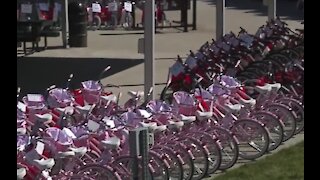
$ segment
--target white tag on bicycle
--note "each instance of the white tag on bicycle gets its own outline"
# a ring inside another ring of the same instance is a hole
[[[93,132],[97,131],[99,128],[100,126],[101,125],[96,122],[91,120],[89,120],[87,125],[89,130]]]
[[[32,4],[21,4],[21,13],[28,13],[28,14],[32,13]]]
[[[171,72],[173,76],[175,76],[179,75],[179,74],[184,72],[184,68],[182,64],[180,62],[176,62],[173,66],[170,67],[170,72]]]
[[[108,11],[113,12],[119,11],[118,10],[118,6],[116,2],[112,2],[108,3]]]
[[[73,139],[77,138],[73,132],[68,128],[63,128],[62,131],[66,133],[65,134]]]
[[[141,115],[145,118],[149,118],[152,114],[143,109],[140,109],[138,110]]]
[[[112,129],[113,128],[115,128],[115,124],[114,120],[112,120],[109,116],[108,118],[107,116],[103,118],[103,120],[108,127]]]
[[[25,112],[26,112],[26,110],[27,106],[23,103],[19,101],[17,105],[17,107],[20,111]]]
[[[45,144],[41,142],[38,141],[35,149],[39,155],[42,155],[45,147]]]
[[[192,69],[196,67],[197,67],[197,59],[193,58],[195,57],[189,56],[188,57],[185,62],[188,66],[191,70]]]
[[[43,96],[39,94],[27,94],[27,100],[31,102],[42,102],[43,100]]]
[[[132,6],[131,2],[124,2],[124,9],[128,12],[132,12]]]
[[[99,13],[101,13],[101,8],[100,4],[96,3],[92,3],[92,12]]]

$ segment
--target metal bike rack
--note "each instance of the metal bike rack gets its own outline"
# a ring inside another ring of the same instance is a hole
[[[148,128],[140,127],[142,128],[138,128],[129,131],[129,140],[130,152],[130,156],[137,158],[140,156],[142,157],[142,171],[141,176],[142,174],[142,180],[149,180],[150,176],[148,168],[149,158],[148,151],[149,153],[149,140],[150,136],[149,135]],[[138,180],[139,178],[138,159],[137,159],[133,162],[132,166],[133,180]]]

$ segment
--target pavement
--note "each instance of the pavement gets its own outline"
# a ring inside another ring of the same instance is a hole
[[[138,53],[138,39],[143,38],[143,31],[107,30],[88,31],[88,47],[82,48],[74,48],[62,49],[62,38],[48,38],[48,49],[44,51],[38,52],[24,57],[20,57],[19,53],[22,49],[17,49],[17,85],[22,88],[22,95],[28,93],[44,93],[46,88],[53,84],[60,86],[64,86],[70,73],[74,74],[72,86],[77,87],[80,82],[91,79],[97,79],[100,73],[106,66],[111,65],[111,70],[105,73],[102,80],[102,84],[114,84],[123,86],[119,89],[109,89],[116,93],[120,91],[124,93],[120,101],[121,105],[130,97],[125,93],[129,90],[143,90],[144,78],[144,55]],[[168,68],[174,63],[174,59],[179,55],[185,58],[190,50],[196,51],[201,45],[215,37],[216,30],[215,25],[216,21],[215,16],[215,0],[197,0],[197,30],[190,30],[186,33],[177,28],[165,29],[158,29],[155,38],[155,79],[156,85],[155,90],[157,98],[167,80]],[[226,0],[225,25],[226,32],[232,31],[236,33],[240,30],[240,26],[244,28],[250,33],[255,33],[259,26],[263,25],[267,20],[267,8],[260,2],[253,0]],[[278,0],[277,9],[278,14],[281,18],[286,21],[290,28],[295,29],[304,27],[300,23],[303,19],[303,15],[301,11],[297,10],[294,2],[282,1]],[[166,12],[167,18],[171,21],[175,21],[180,20],[180,12],[174,11]],[[140,23],[141,11],[137,10],[136,15],[136,22]],[[188,16],[189,24],[193,18],[190,10]]]

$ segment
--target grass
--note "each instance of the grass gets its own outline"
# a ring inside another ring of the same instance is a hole
[[[304,141],[289,148],[283,149],[277,153],[269,156],[256,162],[244,165],[238,168],[229,171],[224,174],[213,179],[216,180],[304,180]]]

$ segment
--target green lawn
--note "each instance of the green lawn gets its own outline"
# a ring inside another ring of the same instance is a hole
[[[254,163],[246,164],[238,168],[229,171],[224,174],[213,179],[216,180],[304,180],[304,141],[296,145],[289,148],[280,150],[279,152],[273,155],[267,157]]]

